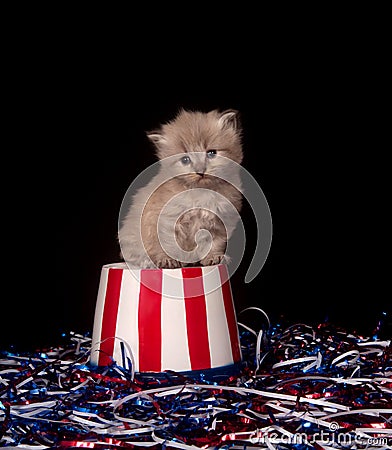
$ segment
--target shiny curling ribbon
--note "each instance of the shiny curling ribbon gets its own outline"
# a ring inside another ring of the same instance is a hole
[[[391,341],[359,336],[327,324],[312,327],[306,324],[279,325],[270,323],[263,317],[259,331],[246,325],[240,327],[240,338],[245,365],[241,373],[220,381],[208,380],[200,372],[183,374],[172,371],[160,373],[133,373],[114,363],[106,366],[92,366],[89,362],[92,339],[74,332],[64,339],[63,346],[27,354],[4,351],[0,353],[0,447],[40,449],[49,448],[162,448],[199,449],[231,448],[299,449],[307,448],[330,449],[357,448],[390,449],[391,445],[392,390]]]

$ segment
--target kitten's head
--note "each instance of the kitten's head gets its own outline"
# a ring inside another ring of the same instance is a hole
[[[241,127],[239,122],[238,111],[232,110],[226,110],[222,112],[214,110],[207,113],[196,111],[189,111],[182,109],[173,120],[163,125],[157,130],[147,133],[148,138],[155,144],[157,157],[162,161],[168,160],[167,168],[174,176],[178,176],[186,185],[192,186],[197,185],[206,187],[217,178],[225,176],[225,171],[232,161],[238,164],[242,163],[243,155],[241,137]]]

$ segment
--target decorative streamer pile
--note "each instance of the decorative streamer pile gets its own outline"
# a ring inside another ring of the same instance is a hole
[[[241,369],[235,376],[220,374],[209,376],[200,372],[195,376],[171,372],[133,374],[114,364],[106,367],[89,366],[90,337],[71,332],[65,336],[64,345],[27,354],[7,351],[0,352],[0,446],[8,448],[40,449],[55,448],[138,449],[142,448],[215,449],[368,449],[392,449],[392,382],[391,341],[356,335],[327,323],[313,327],[306,324],[271,325],[267,324],[257,331],[239,322],[243,362]]]

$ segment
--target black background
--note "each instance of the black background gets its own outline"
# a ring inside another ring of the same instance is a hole
[[[13,277],[5,277],[7,292],[2,308],[1,344],[27,348],[55,344],[63,331],[92,332],[95,303],[102,265],[120,260],[116,237],[119,208],[126,190],[137,175],[156,160],[145,133],[173,117],[180,107],[198,110],[234,108],[240,110],[245,154],[243,165],[257,180],[269,203],[273,224],[273,237],[270,253],[262,270],[253,282],[245,285],[244,277],[253,254],[256,232],[254,218],[248,205],[244,205],[243,215],[247,244],[243,261],[231,281],[237,313],[247,306],[261,307],[274,323],[283,320],[317,324],[325,320],[361,333],[372,333],[382,314],[390,309],[389,290],[385,290],[388,273],[383,257],[387,235],[385,223],[389,207],[387,166],[379,150],[386,148],[381,137],[390,126],[382,111],[386,105],[387,79],[384,64],[372,51],[363,48],[335,53],[328,46],[300,49],[287,43],[267,55],[264,51],[254,54],[250,62],[235,53],[207,63],[199,53],[185,65],[183,60],[175,57],[165,65],[155,53],[156,66],[149,68],[129,50],[112,55],[113,48],[73,44],[70,52],[66,41],[55,50],[27,60],[28,72],[14,79],[8,119],[16,128],[8,156],[12,161],[3,170],[9,168],[12,181],[5,189],[5,200],[11,199],[6,220],[10,230],[4,237],[4,248],[11,244],[10,266]],[[390,315],[386,316],[381,334],[389,336]]]

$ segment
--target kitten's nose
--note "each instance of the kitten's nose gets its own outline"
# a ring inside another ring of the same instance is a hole
[[[194,167],[194,171],[200,176],[204,176],[206,168],[204,164],[195,164]]]
[[[193,168],[194,172],[200,176],[203,176],[206,170],[206,164],[204,154],[200,154],[200,152],[198,152],[194,154],[193,163]]]

